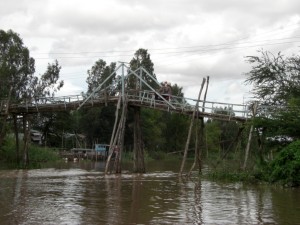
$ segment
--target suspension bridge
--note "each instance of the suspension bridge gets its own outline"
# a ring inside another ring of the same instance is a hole
[[[57,97],[32,97],[16,104],[10,103],[8,107],[6,100],[1,100],[1,114],[30,114],[48,112],[73,111],[82,108],[87,108],[104,106],[108,104],[117,104],[119,98],[126,99],[128,102],[128,106],[133,106],[149,108],[158,110],[178,113],[182,114],[191,115],[197,105],[197,117],[202,118],[202,117],[221,120],[244,122],[251,118],[251,110],[248,104],[239,104],[209,101],[197,99],[169,95],[168,99],[147,83],[146,77],[151,78],[158,86],[162,86],[155,78],[142,67],[141,67],[134,71],[128,68],[123,62],[113,73],[88,96],[82,94],[78,95],[63,96]],[[136,84],[137,84],[135,89],[129,89],[127,84],[130,76],[136,76]],[[120,68],[122,69],[123,73],[114,80],[113,84],[105,85],[112,76],[115,75]],[[124,75],[124,69],[127,69],[128,74]],[[222,109],[222,114],[218,113],[218,109]]]
[[[144,159],[140,122],[140,108],[150,108],[156,110],[164,111],[189,115],[193,118],[208,118],[226,121],[234,121],[244,123],[254,115],[253,107],[246,104],[237,104],[207,101],[205,96],[201,101],[201,94],[206,79],[204,79],[197,99],[176,96],[171,94],[164,95],[158,90],[162,85],[155,77],[142,67],[133,70],[125,65],[125,63],[121,63],[110,75],[106,77],[100,85],[87,95],[74,95],[58,97],[41,97],[35,96],[17,103],[1,100],[0,114],[7,117],[12,114],[16,121],[16,115],[22,115],[24,129],[30,130],[30,118],[26,115],[48,112],[74,111],[83,108],[100,107],[112,104],[116,105],[116,111],[115,122],[109,146],[110,146],[105,171],[106,172],[113,167],[116,173],[121,173],[121,154],[123,149],[125,126],[128,106],[134,108],[134,172],[145,172]],[[113,166],[109,161],[114,154]],[[208,85],[207,84],[206,89],[207,92]]]

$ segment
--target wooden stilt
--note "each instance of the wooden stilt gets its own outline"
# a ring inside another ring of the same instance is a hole
[[[194,161],[192,165],[188,174],[188,176],[190,176],[192,171],[195,167],[199,159],[198,140],[198,122],[197,120],[195,127],[195,150],[194,152],[195,156],[194,157]]]
[[[14,129],[16,144],[16,161],[19,166],[20,161],[20,157],[19,142],[19,135],[17,121],[17,115],[15,114],[13,115],[14,125]]]
[[[28,150],[29,152],[30,135],[31,123],[30,119],[29,119],[27,114],[24,114],[23,117],[23,121],[24,137],[24,141],[23,158],[23,163],[25,168],[28,168],[29,164],[29,157]]]
[[[193,124],[195,117],[196,112],[198,109],[200,99],[201,95],[206,79],[204,77],[203,79],[200,91],[199,92],[198,99],[194,110],[192,116],[189,128],[188,135],[184,151],[184,153],[180,169],[179,174],[182,175],[182,174],[186,160],[187,156],[188,149],[190,141],[191,135]]]
[[[195,142],[195,155],[194,162],[189,172],[188,176],[189,176],[196,165],[196,164],[198,165],[199,173],[201,173],[202,161],[202,148],[200,147],[203,147],[204,126],[204,119],[203,117],[199,119],[200,121],[200,127],[198,125],[198,120],[195,126],[195,133],[196,137]],[[209,76],[207,76],[205,93],[204,96],[202,107],[202,112],[204,112],[206,98],[208,89],[209,81]],[[199,108],[197,108],[197,115],[199,112]],[[198,114],[196,117],[198,118]],[[200,142],[200,146],[199,148],[199,144]],[[200,140],[197,139],[200,138]],[[200,128],[200,130],[198,129]]]
[[[136,173],[145,173],[144,152],[142,141],[142,138],[140,120],[140,107],[134,107],[134,164],[133,171]]]
[[[108,173],[109,168],[111,172],[114,166],[115,173],[120,173],[121,171],[121,155],[123,148],[124,140],[125,128],[127,112],[127,100],[124,101],[122,107],[122,113],[120,119],[118,119],[118,112],[120,108],[120,97],[119,102],[116,111],[116,117],[113,131],[110,143],[109,156],[108,156],[105,169],[105,173]],[[114,157],[114,164],[110,166],[113,155]]]
[[[116,109],[115,116],[115,120],[113,129],[111,137],[109,150],[107,160],[106,159],[105,173],[108,173],[109,166],[114,149],[115,144],[114,140],[115,142],[115,135],[118,122],[118,116],[120,108],[121,102],[121,96],[119,96],[119,97]]]
[[[248,140],[245,152],[245,158],[243,166],[243,170],[247,169],[246,168],[248,158],[249,154],[250,148],[252,137],[254,127],[253,124],[252,124],[250,128]],[[257,111],[258,103],[259,102],[255,102],[252,109],[253,119],[255,116]]]
[[[123,105],[122,114],[120,121],[121,126],[120,127],[119,132],[118,143],[116,151],[116,156],[114,165],[115,173],[121,173],[121,158],[124,146],[125,124],[126,126],[127,112],[128,111],[127,104],[127,100],[125,100],[125,104]]]

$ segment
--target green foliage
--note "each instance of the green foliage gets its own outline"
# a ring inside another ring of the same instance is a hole
[[[39,146],[32,144],[31,143],[29,150],[29,163],[28,168],[35,168],[40,167],[41,163],[48,162],[53,162],[59,160],[60,160],[60,158],[57,150],[52,149]],[[3,168],[22,168],[22,161],[18,166],[17,162],[16,153],[16,146],[15,141],[13,137],[7,137],[0,151],[0,161]],[[20,155],[22,155],[23,144],[21,142],[20,149]]]
[[[255,56],[251,56],[247,57],[247,61],[253,66],[250,72],[246,73],[247,78],[245,83],[253,85],[253,93],[256,98],[262,101],[263,104],[268,105],[286,105],[289,99],[300,96],[300,69],[300,60],[299,56],[288,57],[284,57],[280,52],[276,55],[273,55],[272,53],[264,51],[258,51],[261,53],[261,57]]]
[[[16,161],[16,154],[15,149],[16,149],[15,145],[15,141],[14,138],[10,137],[7,137],[4,142],[3,145],[0,150],[0,161],[8,163],[15,163]]]
[[[79,111],[80,115],[75,115],[78,119],[78,123],[79,127],[76,131],[78,133],[82,133],[86,135],[87,143],[88,146],[92,147],[94,143],[105,143],[109,144],[115,119],[115,111],[116,109],[114,105],[109,105],[106,107],[96,108],[84,109]]]
[[[92,93],[93,90],[103,83],[102,89],[112,84],[113,81],[116,75],[115,73],[113,74],[112,74],[116,68],[116,63],[112,63],[109,65],[107,65],[105,61],[101,59],[97,60],[90,70],[87,71],[88,75],[87,79],[86,81],[88,85],[88,89],[87,92],[88,94]],[[104,84],[103,82],[107,79],[107,80]],[[107,78],[111,75],[113,75],[109,78]]]
[[[205,132],[206,148],[210,151],[208,152],[214,151],[212,152],[219,151],[220,147],[220,142],[221,132],[222,132],[220,127],[219,124],[214,122],[208,121],[205,126]]]
[[[29,158],[31,163],[37,162],[41,163],[43,162],[56,161],[60,159],[58,152],[59,151],[50,148],[40,147],[42,146],[31,145],[29,151]]]
[[[300,186],[300,141],[295,141],[283,149],[269,165],[269,178],[271,182],[279,182],[285,185],[290,186]]]
[[[25,47],[22,40],[19,35],[11,30],[7,31],[0,30],[0,80],[1,88],[0,97],[5,97],[12,98],[18,100],[24,96],[28,94],[28,88],[35,79],[33,75],[35,71],[35,63],[34,59],[30,57],[28,48]]]
[[[157,110],[149,109],[142,109],[141,112],[142,129],[143,135],[143,140],[146,148],[149,149],[158,150],[162,150],[164,147],[165,143],[165,139],[163,135],[163,131],[164,131],[166,125],[163,121],[163,113]]]
[[[154,63],[152,62],[150,54],[149,54],[147,49],[145,49],[139,48],[134,54],[134,56],[130,62],[130,68],[133,72],[141,66],[146,69],[147,72],[150,73],[156,80],[156,76],[154,72]],[[143,79],[146,80],[147,84],[151,86],[151,87],[155,89],[159,86],[158,85],[153,79],[148,76],[145,76],[142,74]],[[136,86],[136,77],[134,76],[130,76],[128,82],[128,87],[133,88],[137,87]],[[144,84],[143,83],[141,89],[145,90],[150,89]]]
[[[166,140],[165,144],[164,149],[167,152],[174,152],[183,151],[186,142],[190,121],[190,117],[188,117],[184,115],[173,113],[175,114],[165,113],[164,116],[164,120],[163,120],[166,124],[166,126],[163,134]]]

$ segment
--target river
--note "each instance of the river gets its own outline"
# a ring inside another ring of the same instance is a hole
[[[223,224],[300,224],[300,189],[287,189],[263,185],[248,185],[240,183],[234,183],[214,182],[206,180],[198,180],[195,175],[191,180],[180,180],[177,173],[180,162],[166,162],[158,161],[147,164],[148,173],[144,174],[133,174],[124,166],[123,173],[119,175],[104,175],[104,162],[83,162],[58,164],[51,168],[28,170],[0,170],[0,224],[107,224]]]

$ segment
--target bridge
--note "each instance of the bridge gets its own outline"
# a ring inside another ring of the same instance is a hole
[[[151,78],[158,86],[162,86],[155,78],[142,67],[139,68],[135,71],[133,71],[123,63],[118,68],[99,85],[89,96],[79,95],[75,95],[55,97],[33,97],[17,104],[11,103],[7,109],[5,100],[1,101],[0,115],[8,114],[29,114],[47,112],[53,112],[77,110],[81,108],[86,108],[104,106],[111,103],[113,104],[117,104],[119,98],[126,99],[128,102],[128,106],[135,106],[149,108],[164,111],[179,113],[189,115],[191,116],[196,107],[197,112],[196,116],[200,118],[208,118],[229,121],[233,121],[244,122],[251,118],[251,107],[247,104],[238,104],[218,102],[176,96],[172,95],[168,96],[170,100],[165,99],[158,91],[148,84],[146,77]],[[130,89],[126,88],[130,76],[135,76],[136,80],[136,89]],[[116,75],[117,71],[121,69],[123,73],[111,84],[105,85],[111,77]],[[218,114],[218,109],[222,109],[223,114]],[[128,74],[124,74],[125,68],[128,72]]]
[[[228,121],[233,121],[244,122],[251,117],[251,112],[249,109],[249,105],[245,104],[236,104],[198,100],[196,99],[181,97],[170,95],[170,100],[160,99],[155,99],[155,92],[147,90],[137,91],[134,90],[125,92],[129,106],[136,106],[155,109],[158,110],[178,113],[182,114],[191,115],[195,109],[196,104],[198,101],[198,118],[202,117]],[[14,104],[10,105],[8,112],[12,114],[22,114],[26,113],[28,114],[48,112],[73,111],[79,108],[87,108],[103,106],[110,104],[117,104],[119,98],[121,97],[120,90],[116,90],[116,95],[111,96],[104,92],[100,92],[97,96],[93,96],[87,100],[83,95],[75,95],[56,97],[47,97],[35,98],[30,101],[25,101],[24,103]],[[216,110],[221,108],[229,113],[221,114],[216,113]],[[4,111],[1,112],[3,115]]]
[[[137,169],[134,171],[144,172],[144,158],[141,142],[139,118],[140,108],[149,108],[157,110],[178,113],[192,116],[192,118],[208,118],[226,121],[234,121],[244,123],[254,115],[253,108],[246,104],[237,104],[207,101],[206,98],[200,99],[204,84],[204,79],[197,99],[182,97],[171,95],[165,96],[156,89],[162,85],[149,72],[142,67],[132,70],[123,63],[121,63],[114,72],[113,72],[96,88],[88,95],[75,95],[56,97],[40,97],[36,96],[18,103],[9,102],[5,100],[1,100],[0,114],[7,117],[9,114],[16,115],[23,115],[26,121],[26,115],[47,112],[74,111],[83,108],[99,107],[111,104],[117,105],[115,123],[110,143],[109,156],[107,160],[105,172],[107,172],[109,168],[111,156],[115,153],[115,159],[114,166],[116,173],[121,171],[120,166],[121,154],[123,146],[125,124],[127,112],[127,107],[132,107],[135,109],[134,116],[134,126],[135,160],[134,164]],[[117,115],[122,108],[121,116]],[[24,123],[24,127],[27,129],[26,123]],[[117,75],[120,70],[121,74]]]

